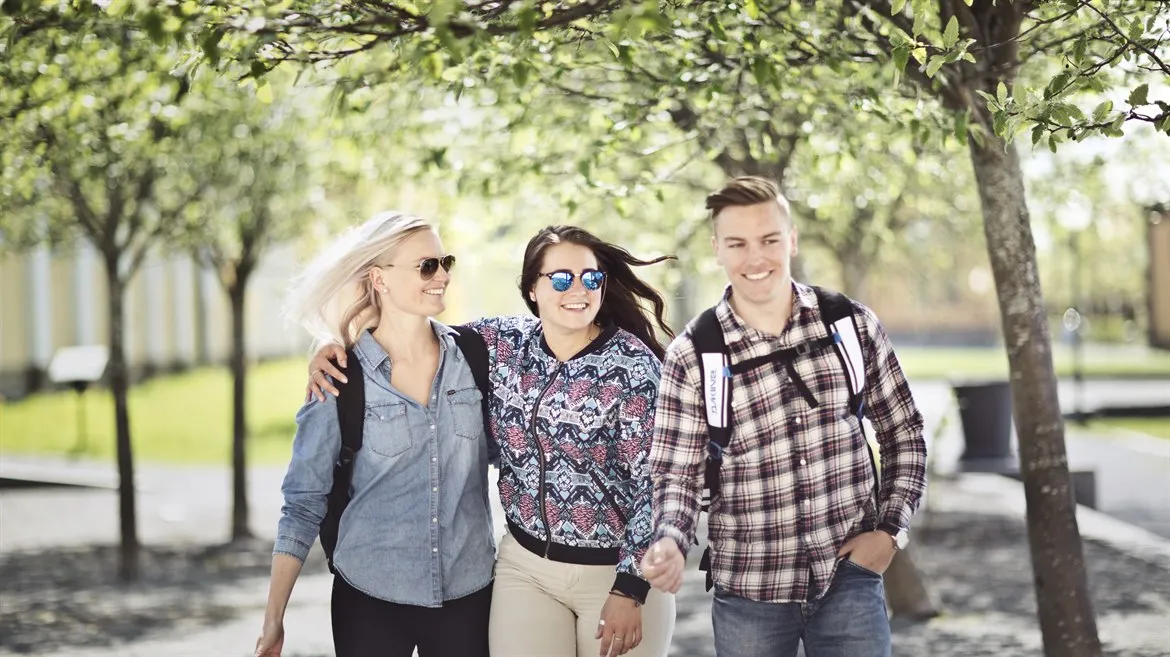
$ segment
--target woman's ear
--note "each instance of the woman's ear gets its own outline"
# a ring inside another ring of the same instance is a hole
[[[388,292],[382,273],[381,268],[377,267],[371,267],[367,273],[368,280],[375,291],[384,294],[388,293]]]

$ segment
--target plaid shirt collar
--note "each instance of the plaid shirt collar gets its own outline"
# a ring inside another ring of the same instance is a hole
[[[728,283],[721,300],[716,307],[716,313],[724,333],[724,339],[729,347],[743,341],[751,343],[773,341],[780,336],[769,335],[750,326],[735,312],[730,303],[733,291],[732,286]],[[816,312],[818,308],[814,289],[792,280],[793,300],[792,311],[784,332],[796,324],[801,315],[806,312]]]

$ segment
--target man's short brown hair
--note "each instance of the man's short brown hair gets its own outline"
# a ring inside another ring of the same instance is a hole
[[[707,196],[705,206],[711,213],[712,220],[716,219],[721,211],[727,207],[746,206],[769,202],[778,202],[787,219],[789,215],[789,205],[787,200],[781,192],[778,183],[770,179],[756,176],[741,176],[733,179],[726,183],[723,188]]]

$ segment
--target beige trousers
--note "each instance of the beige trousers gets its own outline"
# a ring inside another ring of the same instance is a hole
[[[599,657],[601,642],[595,637],[602,608],[612,587],[615,573],[613,566],[580,565],[551,561],[529,552],[506,532],[501,542],[496,566],[489,629],[490,650],[493,657]],[[675,596],[651,589],[642,610],[642,642],[625,657],[664,657],[668,652],[675,621]]]

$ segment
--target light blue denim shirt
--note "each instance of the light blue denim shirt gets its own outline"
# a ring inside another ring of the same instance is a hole
[[[354,348],[364,370],[366,405],[363,444],[355,459],[350,502],[342,518],[333,562],[340,575],[353,587],[373,597],[397,603],[431,607],[479,591],[492,580],[495,550],[488,495],[486,442],[483,428],[480,391],[449,327],[431,321],[440,342],[440,363],[428,405],[424,407],[390,386],[391,359],[375,339],[365,331]],[[284,501],[274,551],[304,560],[319,532],[341,439],[335,398],[327,394],[325,402],[310,401],[298,413],[292,458],[282,486]]]

